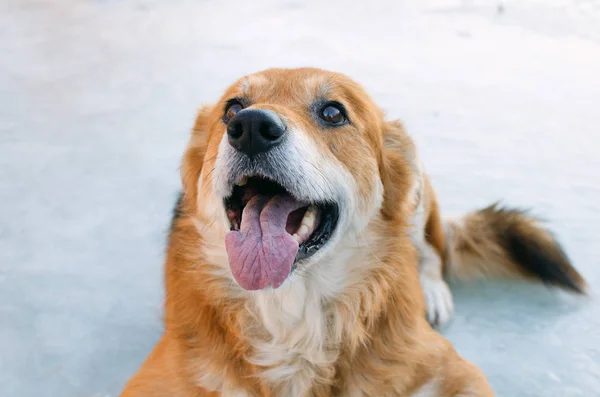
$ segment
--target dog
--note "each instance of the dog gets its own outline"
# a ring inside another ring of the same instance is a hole
[[[344,75],[317,69],[270,69],[244,77],[230,87],[215,105],[200,108],[181,167],[183,190],[174,214],[167,248],[164,334],[146,361],[124,388],[122,397],[261,396],[371,396],[410,397],[490,396],[494,395],[482,371],[459,356],[450,343],[431,326],[445,324],[453,313],[452,296],[445,279],[502,276],[537,280],[582,294],[587,286],[551,233],[525,212],[493,205],[452,220],[442,220],[434,191],[417,155],[415,146],[400,122],[388,120],[362,87]]]

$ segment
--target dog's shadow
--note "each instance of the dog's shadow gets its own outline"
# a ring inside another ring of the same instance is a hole
[[[488,332],[506,332],[518,334],[525,333],[529,334],[538,330],[566,326],[585,309],[591,300],[589,296],[579,296],[542,285],[533,283],[510,281],[501,281],[497,282],[465,283],[449,283],[454,297],[455,312],[454,317],[450,324],[439,331],[450,337],[457,332],[471,332],[475,333]]]

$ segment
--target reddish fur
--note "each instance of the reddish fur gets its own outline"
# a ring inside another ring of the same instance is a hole
[[[272,82],[269,86],[251,86],[254,95],[268,106],[311,131],[311,137],[327,147],[350,171],[363,192],[374,174],[365,160],[374,158],[384,187],[383,208],[370,223],[369,232],[378,237],[376,246],[377,258],[364,264],[364,277],[327,303],[327,308],[343,319],[339,357],[333,365],[319,368],[320,377],[313,385],[309,396],[341,396],[353,391],[353,396],[389,396],[408,397],[426,383],[434,380],[440,384],[440,397],[460,396],[491,396],[492,392],[480,371],[458,356],[449,342],[430,327],[423,316],[424,304],[418,278],[415,250],[406,232],[406,226],[411,213],[407,202],[413,174],[405,153],[398,149],[398,143],[413,144],[398,124],[386,124],[381,112],[359,86],[343,76],[314,69],[273,70],[262,73]],[[214,163],[220,138],[218,124],[224,100],[235,95],[239,89],[235,86],[228,90],[218,105],[200,111],[189,145],[183,160],[182,175],[184,191],[182,215],[176,222],[170,237],[165,270],[166,276],[165,332],[152,353],[124,390],[122,397],[154,396],[187,397],[220,395],[207,392],[197,384],[203,373],[219,374],[229,386],[242,389],[252,396],[280,396],[260,375],[264,369],[249,363],[247,358],[253,351],[248,339],[264,337],[261,324],[248,313],[243,295],[231,293],[232,281],[216,275],[217,264],[209,263],[199,250],[211,230],[198,230],[192,219],[200,217],[198,205],[202,202],[203,192],[196,187],[203,167],[209,169]],[[316,129],[310,119],[299,116],[304,91],[300,83],[307,79],[315,79],[327,83],[338,97],[357,105],[351,109],[353,125],[338,134],[326,134]],[[429,236],[436,247],[444,246],[436,204],[433,200],[428,225]]]
[[[426,184],[425,193],[429,202],[427,206],[428,210],[428,215],[425,227],[425,233],[426,239],[433,247],[441,258],[445,258],[446,243],[445,234],[438,203],[431,183],[428,177],[425,178]]]
[[[549,231],[542,226],[540,222],[523,211],[503,208],[494,204],[484,209],[466,214],[459,222],[451,221],[447,224],[448,234],[445,247],[445,272],[448,277],[463,280],[495,277],[516,278],[541,281],[576,293],[585,294],[588,285],[571,263],[558,242]],[[519,260],[511,254],[510,241],[519,240],[521,246],[537,253],[536,257],[525,255]],[[538,261],[537,267],[531,264]]]

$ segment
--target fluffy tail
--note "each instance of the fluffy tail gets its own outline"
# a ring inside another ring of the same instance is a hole
[[[463,217],[445,222],[446,249],[444,271],[449,278],[464,280],[480,277],[502,277],[535,279],[549,285],[553,285],[584,295],[587,284],[573,266],[558,242],[549,231],[539,225],[539,221],[521,210],[504,208],[495,204],[481,210],[467,214]]]

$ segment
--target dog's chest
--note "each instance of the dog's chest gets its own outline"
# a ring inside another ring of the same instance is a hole
[[[338,354],[335,331],[331,325],[332,315],[323,304],[319,294],[306,288],[305,283],[296,283],[286,288],[275,291],[265,291],[257,294],[254,307],[260,330],[250,340],[254,353],[249,359],[253,363],[261,368],[261,377],[272,389],[275,395],[303,397],[314,395],[315,388],[320,388],[330,384],[335,373],[334,367]]]

